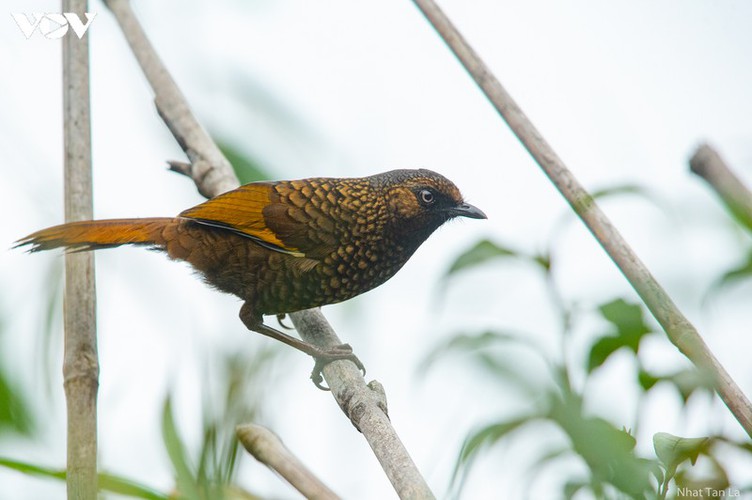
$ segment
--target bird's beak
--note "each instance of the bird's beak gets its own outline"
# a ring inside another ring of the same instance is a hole
[[[487,219],[485,213],[476,207],[467,203],[463,203],[459,205],[448,210],[453,217],[464,217],[478,219]]]

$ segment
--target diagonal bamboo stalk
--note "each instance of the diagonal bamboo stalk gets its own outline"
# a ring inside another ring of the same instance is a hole
[[[82,253],[67,253],[65,257],[64,350],[63,372],[67,411],[67,492],[70,499],[97,499],[97,397],[99,369],[97,355],[94,270],[94,258],[92,252]],[[66,222],[92,218],[91,138],[90,115],[88,33],[81,39],[70,34],[63,38],[63,64],[65,215]],[[87,0],[63,0],[63,12],[74,12],[82,19],[87,9]]]
[[[734,216],[749,229],[752,230],[752,192],[729,167],[717,151],[707,144],[700,145],[689,160],[691,172],[704,179],[720,198]]]
[[[308,499],[321,500],[335,500],[340,498],[316,477],[310,471],[301,461],[288,450],[276,434],[262,426],[250,423],[237,426],[236,432],[239,440],[247,451],[251,454],[260,462],[279,474]]]
[[[752,404],[709,349],[696,329],[682,313],[588,193],[578,181],[478,55],[466,41],[433,0],[413,0],[417,6],[476,82],[488,99],[541,168],[627,279],[663,328],[671,341],[684,355],[713,380],[716,391],[746,432],[752,437]]]
[[[229,163],[190,110],[186,100],[160,60],[134,13],[128,0],[106,0],[106,4],[116,18],[134,54],[153,89],[159,113],[191,161],[190,165],[172,161],[172,169],[191,176],[202,195],[213,196],[238,186],[238,181]],[[374,383],[367,385],[355,365],[348,361],[336,361],[325,366],[323,374],[337,402],[350,420],[364,435],[398,494],[402,498],[434,498],[432,493],[400,440],[387,415],[383,390],[373,390]],[[325,346],[342,344],[318,308],[290,314],[302,338],[310,342]]]

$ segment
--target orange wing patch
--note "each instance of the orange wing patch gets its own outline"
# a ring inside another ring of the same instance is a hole
[[[186,210],[178,216],[188,218],[200,223],[229,229],[255,240],[267,248],[300,257],[306,256],[299,249],[285,245],[266,224],[263,211],[271,202],[270,196],[274,183],[258,182],[244,185],[234,190],[224,193],[201,204]]]

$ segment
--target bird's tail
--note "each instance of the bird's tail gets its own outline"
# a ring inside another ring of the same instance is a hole
[[[14,247],[31,245],[30,252],[46,250],[62,247],[72,251],[84,251],[115,247],[126,244],[150,246],[158,248],[166,248],[165,230],[179,223],[177,218],[142,218],[140,219],[119,219],[73,222],[44,229],[31,234],[17,241]]]

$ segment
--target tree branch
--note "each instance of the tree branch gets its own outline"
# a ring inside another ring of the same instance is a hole
[[[542,136],[474,50],[469,45],[433,0],[413,0],[417,6],[473,78],[500,115],[600,244],[639,295],[666,332],[671,342],[702,371],[710,376],[719,395],[748,434],[752,437],[752,404],[715,357],[695,328],[676,306],[670,297],[640,260],[615,227]]]
[[[339,499],[339,497],[317,478],[310,471],[301,461],[286,448],[277,435],[265,427],[254,424],[245,424],[237,426],[236,433],[239,440],[250,454],[254,456],[257,460],[276,472],[308,499],[325,500]]]
[[[65,258],[64,344],[63,372],[67,411],[67,487],[68,499],[97,499],[97,397],[99,369],[97,355],[96,320],[96,302],[94,278],[94,258],[91,252],[81,253],[66,253]],[[63,65],[65,216],[66,222],[92,219],[92,187],[88,33],[81,39],[70,34],[63,38]],[[74,12],[82,19],[87,9],[87,0],[64,0],[62,4],[63,12]]]
[[[353,363],[330,363],[324,367],[323,373],[338,404],[354,425],[363,434],[400,498],[419,499],[427,499],[434,498],[427,484],[415,465],[389,420],[385,393],[383,387],[378,382],[373,381],[366,385],[362,376]],[[328,323],[318,321],[316,315],[308,314],[314,310],[308,310],[291,316],[294,324],[298,330],[308,332],[309,339],[334,339],[330,345],[341,343]]]
[[[714,190],[735,217],[750,230],[752,230],[752,193],[741,181],[727,165],[718,153],[710,145],[704,144],[698,148],[689,161],[691,172],[704,179]]]
[[[214,142],[200,125],[190,109],[184,97],[160,60],[145,34],[133,12],[129,0],[105,0],[107,5],[116,17],[132,50],[155,92],[155,99],[159,113],[190,159],[190,167],[180,162],[171,162],[171,169],[191,176],[202,194],[209,197],[237,187],[239,183],[229,163]],[[432,494],[403,446],[384,411],[386,406],[382,399],[374,394],[352,363],[344,360],[330,363],[323,370],[324,378],[344,412],[366,437],[392,483],[402,498],[433,498]],[[342,344],[318,308],[294,313],[290,315],[300,335],[304,340],[324,346]]]

